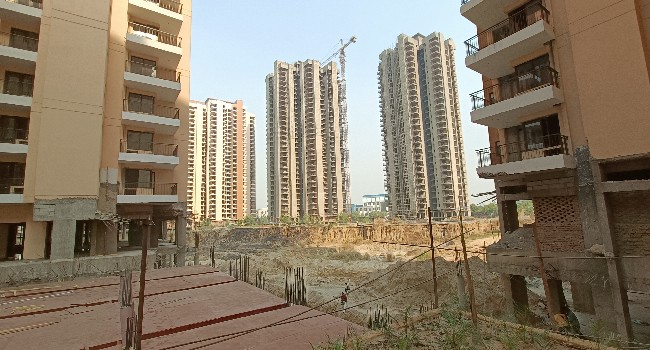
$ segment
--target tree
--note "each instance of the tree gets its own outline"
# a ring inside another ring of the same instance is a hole
[[[491,218],[498,217],[498,209],[496,203],[488,203],[490,204],[480,205],[471,204],[470,206],[473,216],[479,218]]]
[[[293,219],[290,216],[286,215],[282,215],[279,220],[280,223],[285,225],[289,225],[293,223]]]

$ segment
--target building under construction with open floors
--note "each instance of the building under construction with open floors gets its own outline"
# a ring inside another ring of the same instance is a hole
[[[231,102],[215,99],[208,99],[204,102],[190,101],[190,130],[188,176],[188,210],[191,211],[194,223],[207,219],[211,221],[235,221],[256,213],[255,168],[255,115],[246,110],[241,100]]]
[[[151,246],[156,247],[164,240],[177,255],[178,264],[184,262],[189,91],[191,1],[101,0],[0,0],[0,74],[4,78],[0,99],[0,261],[24,259],[32,262],[5,262],[0,265],[10,268],[28,267],[31,272],[49,264],[57,264],[63,275],[74,264],[74,271],[81,271],[87,262],[109,261],[121,257],[115,253],[140,246],[143,232],[151,232]],[[168,237],[166,228],[175,222],[175,235]],[[83,257],[109,255],[106,259],[85,259]],[[111,261],[110,272],[123,265]]]
[[[463,142],[455,66],[455,45],[451,39],[445,40],[441,33],[435,32],[426,37],[420,34],[410,37],[403,34],[398,37],[396,46],[381,53],[378,73],[385,176],[385,185],[388,192],[389,210],[393,216],[405,218],[425,218],[430,207],[434,217],[446,217],[469,214],[466,172],[463,154]]]
[[[536,276],[544,279],[549,316],[577,313],[583,332],[590,333],[590,318],[599,320],[626,340],[633,338],[650,340],[648,333],[636,321],[647,315],[648,304],[642,305],[639,299],[650,292],[650,159],[650,122],[650,0],[565,1],[561,0],[461,0],[460,13],[476,25],[478,34],[464,42],[467,50],[466,66],[483,75],[483,89],[470,95],[473,101],[472,122],[488,127],[490,145],[479,151],[478,175],[483,178],[494,179],[503,239],[488,248],[487,261],[491,269],[502,274],[510,314],[528,307],[526,276]],[[516,204],[520,200],[533,200],[535,224],[522,227],[518,220]]]
[[[268,205],[269,217],[277,219],[283,216],[296,217],[318,217],[326,219],[336,217],[345,210],[342,175],[342,151],[338,72],[337,66],[333,61],[323,66],[319,61],[309,60],[292,64],[276,61],[274,67],[274,73],[267,76],[266,80],[267,94],[267,145]]]

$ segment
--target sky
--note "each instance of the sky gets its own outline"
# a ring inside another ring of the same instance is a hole
[[[424,0],[334,0],[317,2],[305,0],[192,0],[191,79],[190,95],[192,99],[202,101],[209,97],[225,100],[242,99],[248,111],[256,114],[257,208],[265,208],[267,203],[266,182],[266,106],[265,77],[273,71],[274,61],[279,60],[291,63],[308,59],[324,60],[336,51],[341,39],[347,40],[354,35],[359,40],[346,49],[347,62],[346,66],[351,184],[351,202],[359,205],[362,195],[385,193],[377,77],[378,57],[383,50],[394,47],[399,34],[413,35],[419,33],[426,35],[437,31],[456,42],[456,66],[458,79],[469,193],[474,194],[494,190],[493,181],[480,179],[476,174],[477,158],[475,150],[488,147],[487,128],[470,122],[471,107],[469,94],[482,88],[481,76],[464,66],[465,48],[464,41],[476,34],[476,28],[459,14],[460,1]],[[482,200],[471,197],[473,204]]]

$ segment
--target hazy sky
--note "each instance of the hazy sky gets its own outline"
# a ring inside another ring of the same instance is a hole
[[[266,207],[265,76],[273,71],[274,60],[292,62],[308,59],[323,60],[335,51],[340,40],[356,35],[359,40],[347,48],[347,64],[349,137],[352,203],[360,203],[363,194],[385,193],[377,84],[378,56],[383,50],[394,46],[399,34],[413,35],[419,32],[425,35],[437,31],[454,40],[457,47],[456,56],[469,188],[471,194],[494,190],[493,181],[479,179],[476,174],[477,159],[475,150],[488,146],[487,128],[470,123],[470,93],[482,89],[480,75],[464,67],[465,50],[464,41],[476,34],[475,27],[459,14],[460,0],[334,0],[317,2],[304,0],[194,0],[192,12],[191,99],[204,100],[209,97],[228,100],[242,99],[248,110],[257,115],[257,208]],[[481,200],[471,198],[474,203]]]

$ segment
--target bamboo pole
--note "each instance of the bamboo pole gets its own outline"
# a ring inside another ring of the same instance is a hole
[[[434,301],[434,308],[438,308],[438,302],[439,304],[438,296],[437,277],[435,257],[434,238],[433,234],[432,217],[431,209],[430,206],[427,210],[428,216],[428,225],[430,241],[431,256],[432,266],[432,274]]]

